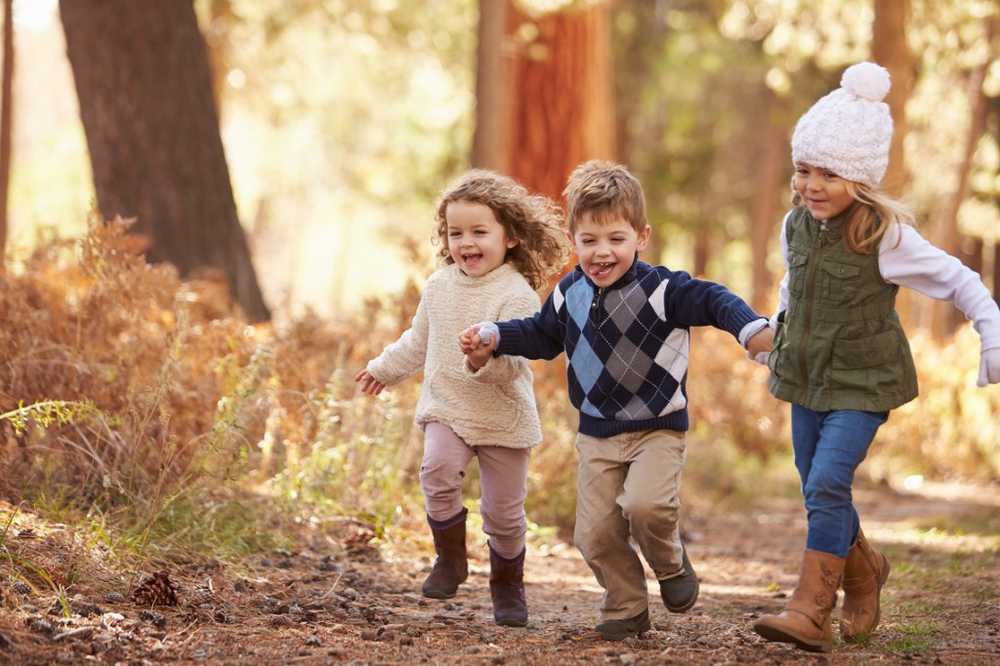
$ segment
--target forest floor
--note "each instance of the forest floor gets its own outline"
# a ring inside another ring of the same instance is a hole
[[[276,551],[228,565],[173,565],[168,572],[178,588],[179,605],[145,608],[129,601],[121,578],[108,563],[91,562],[58,525],[43,524],[22,511],[6,529],[0,552],[11,564],[31,562],[50,571],[73,564],[75,581],[62,598],[41,586],[6,576],[0,585],[0,663],[33,664],[94,662],[111,664],[182,663],[399,663],[486,664],[821,663],[850,664],[870,662],[968,664],[1000,663],[1000,487],[924,486],[920,492],[899,493],[881,485],[855,492],[869,538],[886,552],[894,568],[883,596],[883,620],[877,635],[864,645],[838,644],[830,655],[815,655],[759,639],[749,628],[754,617],[781,608],[794,586],[804,535],[804,517],[795,497],[766,500],[750,513],[693,512],[684,523],[690,555],[702,581],[700,602],[686,615],[667,614],[659,600],[654,579],[649,579],[653,631],[619,643],[603,642],[594,630],[601,591],[575,548],[555,540],[536,540],[530,545],[526,571],[530,624],[522,630],[493,625],[488,590],[488,557],[474,548],[470,578],[452,601],[424,600],[418,592],[430,563],[429,537],[416,532],[370,548],[364,526],[355,525],[340,542],[318,537],[298,551]]]

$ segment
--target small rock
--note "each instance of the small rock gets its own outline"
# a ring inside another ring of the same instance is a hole
[[[321,646],[323,641],[317,636],[314,635],[309,637],[305,641],[307,645],[314,646]]]
[[[240,578],[236,580],[233,586],[234,590],[239,593],[243,593],[247,592],[253,588],[244,578]]]
[[[105,602],[110,603],[122,603],[125,601],[125,597],[121,593],[112,591],[112,592],[107,593],[104,597]]]
[[[139,619],[143,621],[148,622],[156,627],[161,629],[165,628],[167,621],[166,617],[158,612],[147,609],[143,609],[139,614]]]
[[[40,617],[31,617],[26,620],[25,624],[31,631],[47,635],[51,635],[55,630],[54,626],[46,620]]]
[[[362,640],[373,641],[378,640],[378,631],[370,629],[365,629],[367,630],[362,631],[361,636]]]
[[[234,624],[234,619],[228,613],[220,609],[216,609],[213,614],[213,618],[216,623],[223,624]]]
[[[22,581],[19,581],[14,583],[11,587],[12,591],[20,595],[24,596],[28,595],[32,593],[32,588],[27,584]]]
[[[423,598],[413,593],[406,593],[402,595],[403,600],[410,603],[414,603],[418,604]]]
[[[293,567],[293,563],[289,559],[285,559],[278,562],[275,566],[281,569],[289,569]]]
[[[260,562],[261,566],[266,567],[274,567],[273,563],[270,559],[266,558],[262,558]]]

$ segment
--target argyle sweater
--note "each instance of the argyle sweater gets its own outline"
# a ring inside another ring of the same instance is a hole
[[[722,285],[692,278],[688,273],[635,261],[625,275],[608,288],[597,288],[579,266],[559,282],[538,313],[528,318],[498,322],[499,342],[496,353],[536,359],[553,359],[565,350],[569,361],[567,370],[570,400],[580,413],[579,432],[596,437],[608,437],[621,433],[656,429],[687,430],[689,426],[686,388],[691,326],[710,325],[729,332],[740,340],[760,317],[745,302]]]

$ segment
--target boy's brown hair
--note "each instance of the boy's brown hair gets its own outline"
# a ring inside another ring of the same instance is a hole
[[[517,240],[518,244],[508,250],[506,259],[522,274],[535,290],[547,284],[548,279],[559,272],[563,267],[570,250],[562,225],[561,214],[556,204],[546,197],[530,194],[527,189],[509,177],[487,170],[470,170],[449,186],[442,194],[436,215],[437,238],[441,245],[439,255],[447,265],[453,262],[448,247],[446,210],[450,203],[461,201],[481,204],[490,208],[499,224],[503,227],[508,238]]]
[[[578,223],[587,213],[596,223],[603,223],[615,218],[625,219],[637,232],[642,232],[647,224],[644,194],[640,182],[622,165],[606,161],[591,160],[576,167],[570,176],[563,194],[567,202],[567,216],[570,233],[574,233]]]

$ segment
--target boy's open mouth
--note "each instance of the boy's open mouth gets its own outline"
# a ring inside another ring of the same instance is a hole
[[[600,278],[605,277],[611,273],[617,262],[595,262],[590,265],[590,274],[592,278]]]
[[[481,253],[473,253],[471,254],[463,254],[461,255],[463,263],[467,266],[474,267],[482,260],[483,256]]]

